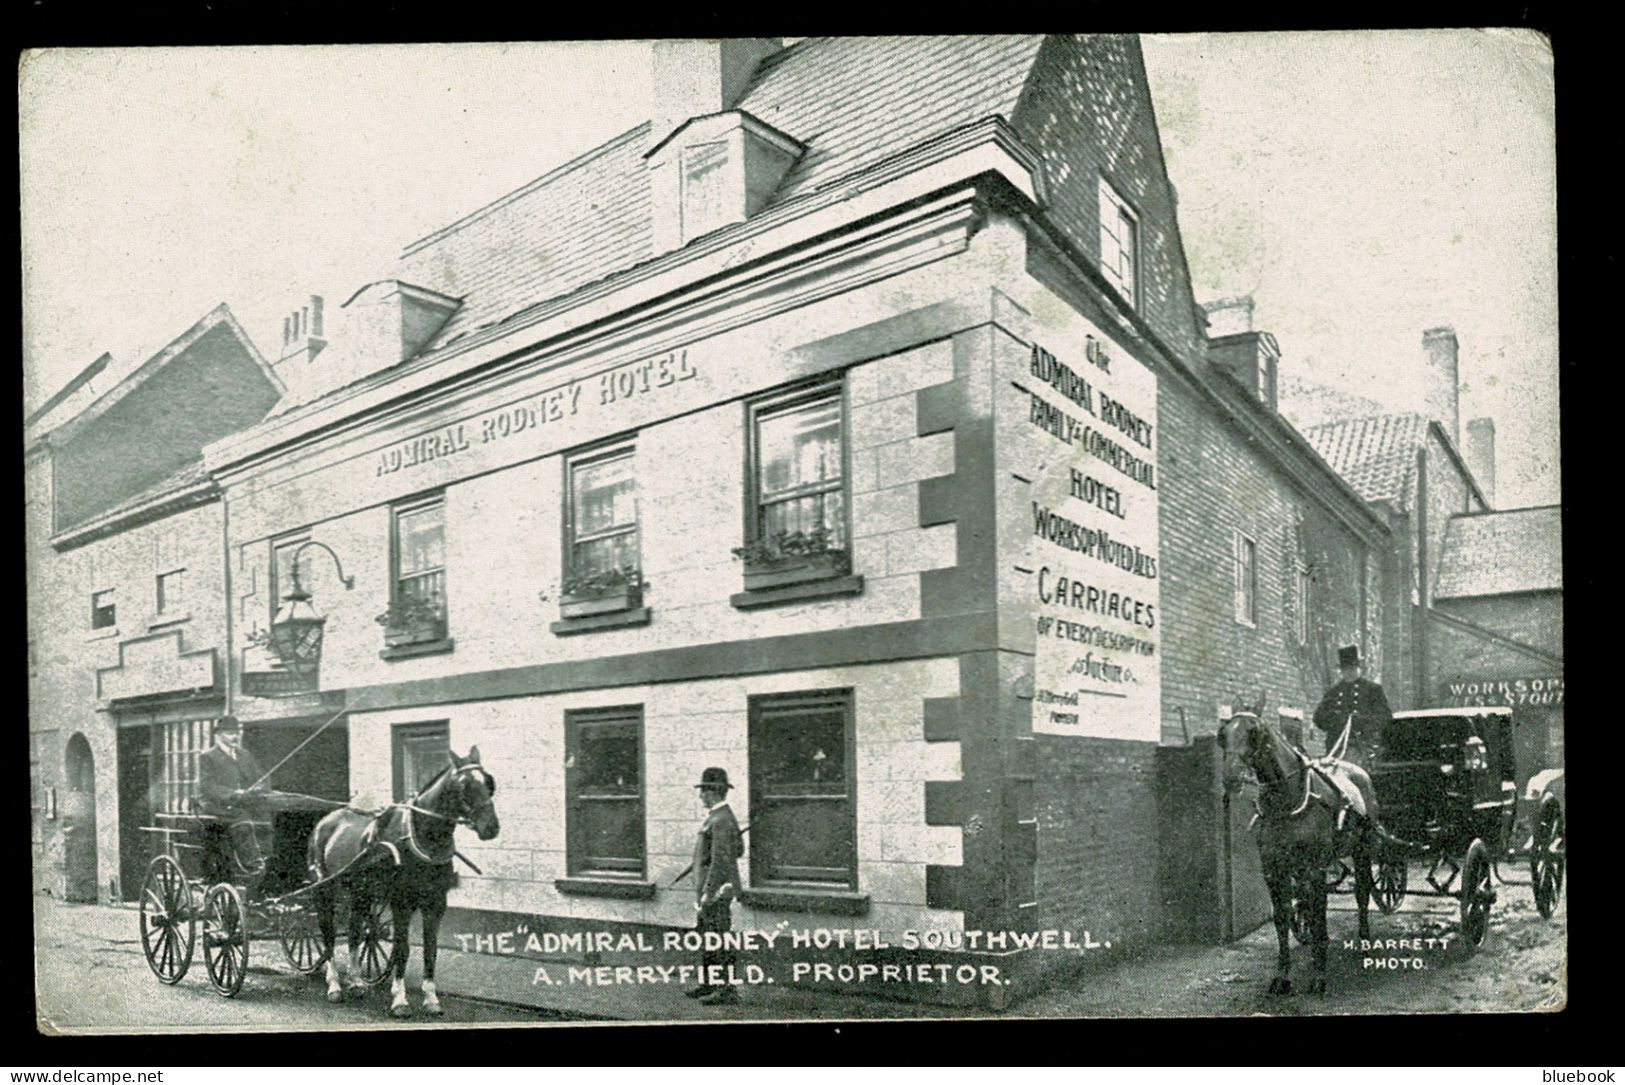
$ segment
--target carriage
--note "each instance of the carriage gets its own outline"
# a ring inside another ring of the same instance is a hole
[[[1384,728],[1370,769],[1384,838],[1373,860],[1374,900],[1384,914],[1396,911],[1407,895],[1456,899],[1460,906],[1460,930],[1469,952],[1481,946],[1487,934],[1490,907],[1497,897],[1493,884],[1530,885],[1538,913],[1549,920],[1557,906],[1565,872],[1566,842],[1560,772],[1539,773],[1520,801],[1510,707],[1471,707],[1398,712]],[[1501,866],[1527,862],[1531,876],[1527,883],[1502,877]],[[1411,862],[1430,863],[1422,888],[1409,885]],[[1343,893],[1352,873],[1345,865],[1331,888]],[[1294,931],[1302,925],[1295,907]]]
[[[288,963],[303,975],[316,976],[327,960],[310,895],[327,881],[311,881],[306,862],[306,845],[315,822],[335,804],[272,792],[267,798],[272,810],[269,821],[252,821],[256,838],[269,838],[262,862],[244,862],[223,819],[197,812],[155,813],[156,825],[143,829],[158,840],[141,889],[140,934],[145,957],[154,974],[165,984],[176,984],[187,974],[200,941],[210,984],[225,998],[240,993],[248,966],[252,939],[275,937]],[[389,975],[393,944],[391,911],[379,900],[362,919],[355,963],[368,987],[380,986]]]

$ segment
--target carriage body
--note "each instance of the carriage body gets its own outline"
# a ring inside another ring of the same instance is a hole
[[[239,994],[246,976],[250,942],[257,937],[276,937],[290,966],[303,974],[314,975],[326,963],[311,894],[323,884],[314,880],[307,864],[307,847],[313,828],[333,804],[270,791],[264,797],[266,817],[237,822],[253,828],[252,852],[232,840],[232,820],[201,812],[158,812],[153,826],[143,829],[158,840],[141,890],[140,927],[142,946],[150,967],[164,984],[179,983],[200,947],[212,986],[225,998]],[[374,987],[385,978],[393,940],[387,914],[375,911],[364,920],[363,937],[373,951],[364,956],[374,963],[363,976]]]
[[[1512,885],[1499,868],[1509,862],[1528,862],[1537,911],[1548,919],[1555,909],[1566,867],[1566,834],[1563,816],[1560,771],[1520,803],[1511,708],[1498,706],[1422,710],[1398,712],[1383,729],[1380,746],[1370,770],[1386,841],[1373,867],[1377,902],[1385,912],[1393,912],[1406,895],[1409,863],[1414,859],[1428,860],[1427,887],[1410,891],[1419,895],[1452,897],[1460,901],[1462,934],[1471,948],[1481,944],[1487,931],[1489,907],[1497,897],[1491,879]]]
[[[1380,747],[1370,771],[1385,829],[1396,838],[1440,854],[1463,857],[1477,839],[1497,858],[1509,852],[1517,809],[1517,795],[1511,710],[1503,707],[1407,711],[1398,713],[1383,728]]]

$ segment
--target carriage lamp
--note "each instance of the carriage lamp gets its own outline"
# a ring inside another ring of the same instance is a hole
[[[291,555],[291,584],[281,607],[271,623],[270,644],[276,655],[290,671],[302,677],[314,673],[320,660],[326,617],[317,613],[311,602],[311,594],[300,582],[298,558],[306,549],[314,546],[326,551],[333,560],[339,576],[346,590],[353,589],[354,578],[344,574],[341,561],[333,550],[325,544],[311,540],[300,545]]]

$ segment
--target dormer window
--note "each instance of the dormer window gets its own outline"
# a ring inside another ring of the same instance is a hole
[[[684,243],[727,224],[724,197],[728,151],[726,143],[716,142],[684,148],[681,158],[682,164],[681,230]]]
[[[803,148],[799,142],[742,111],[735,110],[686,119],[645,153],[650,173],[655,251],[670,251],[726,227],[744,222],[766,205]]]

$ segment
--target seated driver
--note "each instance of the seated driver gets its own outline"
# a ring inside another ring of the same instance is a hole
[[[254,819],[267,817],[269,790],[262,779],[263,773],[256,759],[242,744],[241,722],[229,714],[218,721],[214,729],[215,745],[199,756],[200,806],[203,812],[218,817],[225,823],[239,872],[257,876],[265,871]]]

